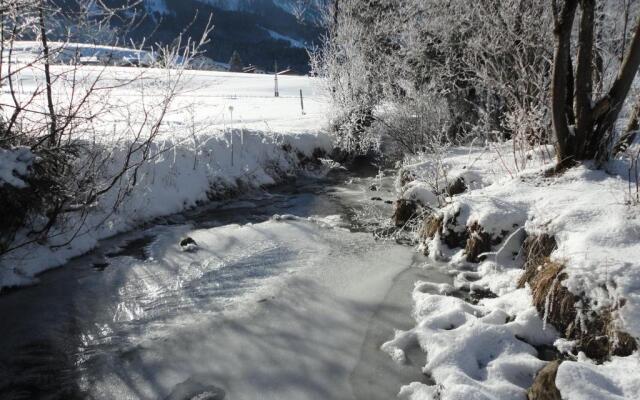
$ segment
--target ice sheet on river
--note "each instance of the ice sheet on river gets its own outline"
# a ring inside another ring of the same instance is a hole
[[[349,374],[356,364],[371,314],[392,283],[393,276],[411,264],[412,250],[395,245],[376,243],[369,233],[351,233],[342,228],[339,216],[275,218],[262,223],[224,226],[194,230],[188,225],[155,228],[143,234],[157,236],[144,249],[145,261],[126,254],[110,259],[111,264],[102,272],[107,282],[98,288],[88,285],[80,290],[110,303],[101,321],[92,316],[91,324],[83,325],[78,351],[82,373],[80,388],[96,398],[165,398],[187,381],[222,389],[232,398],[314,399],[323,398],[352,398]],[[188,235],[198,247],[184,252],[179,242]]]

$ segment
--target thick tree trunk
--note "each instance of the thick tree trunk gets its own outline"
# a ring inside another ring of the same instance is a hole
[[[592,135],[593,127],[592,111],[591,107],[593,91],[592,87],[593,69],[594,18],[595,8],[595,0],[580,0],[581,8],[580,30],[578,40],[578,50],[575,85],[575,94],[574,101],[575,105],[576,125],[575,132],[568,150],[575,159],[580,159],[584,151],[586,141]]]
[[[601,28],[596,30],[596,36],[594,44],[594,68],[593,81],[595,93],[594,96],[599,97],[603,95],[604,75],[605,62],[599,44],[604,42],[603,29]],[[594,29],[604,26],[605,18],[605,2],[602,1],[595,7],[596,21]]]
[[[567,71],[570,59],[571,43],[571,32],[576,11],[578,4],[578,0],[565,0],[562,8],[556,16],[554,32],[555,38],[554,60],[552,72],[551,94],[552,110],[552,122],[557,141],[557,145],[558,163],[561,165],[568,161],[570,141],[571,131],[568,124],[566,105],[567,96],[572,95],[568,93],[568,76]]]
[[[559,167],[570,165],[574,161],[593,159],[606,154],[612,130],[628,94],[640,64],[640,17],[633,37],[621,66],[618,76],[608,93],[593,107],[594,49],[594,39],[596,0],[564,0],[560,11],[554,4],[555,20],[555,42],[554,62],[552,74],[552,122],[557,141],[557,158]],[[578,4],[581,8],[580,28],[578,40],[578,51],[575,82],[575,93],[572,92],[570,67],[571,35]],[[571,128],[572,115],[567,105],[569,98],[573,98],[575,117],[575,129]]]

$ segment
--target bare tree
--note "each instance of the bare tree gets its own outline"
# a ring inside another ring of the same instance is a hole
[[[640,17],[617,74],[608,91],[598,99],[594,98],[593,88],[594,64],[593,60],[596,0],[566,0],[559,3],[554,0],[554,24],[555,46],[552,79],[552,102],[553,126],[557,141],[557,157],[559,166],[565,166],[577,161],[598,158],[604,159],[608,154],[607,147],[612,136],[612,131],[628,94],[640,63]],[[572,33],[573,25],[578,8],[581,12],[578,33],[575,85],[574,94],[570,91],[572,76],[566,72],[571,70]],[[567,98],[573,98],[573,110],[576,120],[573,126],[571,111],[567,106]]]
[[[162,129],[164,120],[175,98],[181,91],[183,73],[192,58],[199,55],[212,30],[211,19],[199,40],[179,36],[173,43],[143,50],[144,42],[139,48],[125,49],[115,47],[117,40],[108,21],[116,15],[130,15],[125,8],[112,9],[100,2],[68,11],[44,0],[19,0],[5,4],[0,8],[2,48],[0,68],[0,86],[7,88],[9,102],[2,101],[0,108],[5,121],[0,132],[0,147],[14,152],[27,147],[35,160],[31,173],[25,177],[27,187],[15,187],[0,183],[3,215],[12,215],[7,224],[0,224],[0,255],[36,241],[45,241],[54,236],[63,236],[70,240],[90,228],[85,225],[86,218],[102,197],[108,196],[113,213],[137,185],[140,169],[168,149],[159,149],[156,140]],[[100,46],[75,43],[78,34],[103,27],[107,32],[99,37],[114,39],[116,43]],[[131,68],[125,79],[115,78],[108,65],[118,62],[123,52],[128,55],[122,61],[149,64],[157,69]],[[139,97],[135,102],[122,102],[110,93],[120,88],[125,88]],[[118,114],[122,118],[119,122],[119,137],[111,137],[105,143],[106,128]],[[83,58],[96,58],[101,51],[101,65],[86,67],[82,65]],[[15,231],[22,227],[28,229],[20,241],[14,241]],[[58,29],[57,24],[73,25],[73,30]],[[50,34],[57,31],[58,36],[52,42]],[[20,87],[26,78],[29,87]],[[153,73],[152,81],[145,77]]]
[[[506,138],[515,137],[523,143],[546,143],[549,123],[548,102],[549,72],[553,41],[546,27],[552,17],[547,3],[528,0],[511,0],[499,3],[491,1],[437,0],[379,1],[372,3],[359,0],[338,0],[328,7],[326,19],[329,33],[324,47],[315,54],[315,69],[327,79],[336,110],[339,137],[352,142],[375,142],[371,136],[372,126],[397,143],[407,152],[425,151],[435,139],[462,142],[474,137]]]

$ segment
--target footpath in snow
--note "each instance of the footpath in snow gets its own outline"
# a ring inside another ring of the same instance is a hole
[[[439,399],[517,399],[546,392],[546,398],[581,399],[640,399],[640,356],[637,349],[640,329],[640,207],[630,200],[627,167],[615,161],[602,170],[586,163],[556,175],[546,173],[553,164],[553,148],[541,148],[514,160],[508,144],[455,148],[440,158],[416,159],[407,163],[397,178],[400,204],[419,217],[417,231],[421,251],[432,259],[447,262],[454,285],[438,285],[418,281],[413,292],[415,328],[398,333],[381,347],[398,362],[405,362],[405,350],[417,344],[425,352],[422,372],[433,379],[435,384],[415,383],[402,387],[399,397],[414,400]]]
[[[81,139],[107,162],[105,182],[118,174],[132,145],[150,135],[146,121],[162,111],[162,102],[166,100],[166,88],[179,80],[179,86],[152,141],[147,158],[139,167],[128,171],[116,185],[83,215],[69,214],[64,222],[56,226],[47,243],[31,243],[25,232],[19,232],[11,246],[18,248],[0,258],[0,288],[34,283],[35,275],[47,269],[64,264],[68,260],[93,248],[100,239],[137,227],[158,217],[179,212],[212,199],[220,198],[246,189],[274,184],[300,172],[314,155],[331,149],[331,140],[326,132],[326,104],[312,77],[279,76],[279,97],[274,97],[274,76],[203,71],[84,66],[77,70],[64,66],[52,66],[52,73],[64,76],[73,74],[75,85],[89,85],[97,81],[106,90],[98,91],[99,101],[93,96],[89,108],[96,117]],[[17,148],[0,153],[0,184],[19,185],[33,158],[27,149]],[[42,71],[35,66],[23,69],[15,79],[19,88],[17,95],[24,101],[43,83]],[[55,87],[54,97],[57,104],[70,101],[72,90],[81,91],[78,87],[66,87],[63,81]],[[42,98],[36,98],[30,108],[45,107]],[[7,104],[12,104],[7,91],[0,98]],[[304,97],[304,114],[300,102],[301,91]],[[134,172],[136,185],[129,188]]]

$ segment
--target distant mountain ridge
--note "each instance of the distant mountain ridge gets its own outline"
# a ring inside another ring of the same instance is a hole
[[[179,37],[189,36],[200,40],[211,15],[214,27],[209,43],[204,47],[205,55],[216,62],[227,63],[234,51],[238,52],[245,66],[252,64],[265,71],[273,71],[275,61],[282,68],[290,68],[301,73],[306,73],[310,70],[308,49],[318,45],[325,29],[318,23],[320,11],[317,5],[330,0],[142,0],[138,2],[127,0],[102,0],[111,9],[109,15],[115,15],[109,20],[115,31],[115,39],[111,32],[100,32],[84,29],[74,31],[73,20],[82,6],[79,0],[50,0],[64,11],[58,19],[57,28],[51,31],[50,38],[54,40],[101,45],[122,45],[126,43],[144,44],[147,51],[155,44],[171,44]],[[26,35],[20,40],[35,40],[35,35]],[[313,8],[301,6],[314,3]],[[68,32],[73,32],[73,37],[68,38]]]
[[[140,5],[147,16],[135,30],[127,34],[127,39],[137,41],[168,43],[187,27],[187,34],[197,38],[202,32],[209,15],[213,15],[214,28],[211,39],[211,43],[207,48],[207,56],[217,61],[227,62],[234,51],[238,51],[245,64],[253,64],[267,70],[272,70],[275,61],[282,67],[290,67],[302,73],[309,71],[307,47],[317,44],[323,31],[316,22],[319,11],[316,7],[304,7],[305,2],[298,0],[144,0]],[[197,11],[197,19],[193,20]]]

